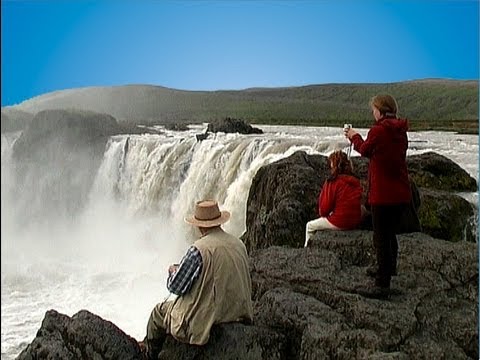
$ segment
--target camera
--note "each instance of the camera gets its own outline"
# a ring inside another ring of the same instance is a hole
[[[346,131],[352,128],[352,124],[344,124],[343,130]]]

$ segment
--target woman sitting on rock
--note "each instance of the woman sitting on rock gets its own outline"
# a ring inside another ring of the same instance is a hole
[[[328,229],[335,230],[348,230],[353,229],[359,226],[362,218],[361,200],[362,188],[359,179],[353,176],[353,171],[352,164],[345,153],[341,151],[334,151],[328,158],[331,170],[331,175],[325,182],[320,193],[318,201],[318,208],[319,218],[309,221],[306,226],[306,236],[305,247],[307,247],[310,238],[315,231]]]

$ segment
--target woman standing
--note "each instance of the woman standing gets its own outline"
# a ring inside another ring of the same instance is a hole
[[[309,239],[315,231],[328,229],[335,230],[349,230],[358,227],[361,221],[361,199],[362,189],[359,179],[353,176],[353,171],[351,162],[343,151],[334,151],[328,158],[331,171],[331,175],[325,182],[320,193],[318,201],[318,213],[320,217],[308,222],[306,226],[306,236],[305,247],[307,247]]]
[[[375,287],[372,291],[372,295],[389,296],[391,276],[396,274],[398,247],[396,235],[396,223],[403,210],[411,201],[411,191],[406,162],[406,153],[408,146],[407,132],[408,128],[408,120],[397,118],[398,107],[396,101],[391,95],[377,95],[371,99],[370,104],[375,123],[370,130],[365,140],[353,129],[345,129],[345,135],[353,144],[355,150],[365,157],[369,158],[368,177],[369,186],[368,201],[371,207],[373,230],[373,237],[376,254],[378,270],[371,275],[375,275]]]

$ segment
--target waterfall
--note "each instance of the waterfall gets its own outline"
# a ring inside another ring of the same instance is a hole
[[[15,228],[9,226],[19,214],[28,214],[29,207],[39,207],[36,212],[42,212],[41,203],[29,201],[43,190],[42,184],[53,177],[60,182],[68,183],[72,178],[72,173],[63,174],[61,165],[57,168],[48,168],[49,173],[41,176],[34,188],[15,192],[16,199],[10,196],[10,191],[16,186],[10,177],[14,167],[11,157],[13,144],[19,134],[2,135],[2,211],[2,232],[8,245],[8,253],[14,258],[18,253],[34,262],[43,256],[67,260],[73,257],[78,261],[103,269],[111,265],[127,268],[135,264],[134,255],[144,252],[162,254],[162,262],[177,261],[187,246],[195,240],[194,229],[183,221],[184,217],[191,214],[197,201],[204,199],[217,199],[221,208],[232,212],[231,220],[224,225],[225,229],[238,237],[245,231],[246,204],[252,179],[261,166],[289,156],[297,150],[303,150],[309,153],[325,153],[345,146],[345,141],[340,134],[319,141],[318,136],[306,137],[288,136],[276,133],[268,135],[213,134],[207,139],[199,142],[191,131],[156,135],[120,135],[111,137],[107,144],[101,161],[83,206],[77,214],[66,221],[50,215],[48,208],[43,211],[42,223],[28,223],[28,215],[25,222]],[[66,188],[57,188],[55,199],[69,199],[74,195],[69,187],[66,194],[61,193]],[[38,164],[33,164],[37,173],[39,169]],[[28,164],[23,167],[28,174]],[[79,166],[78,171],[84,170]]]
[[[132,135],[113,137],[109,142],[90,197],[91,208],[100,202],[114,203],[124,209],[129,217],[145,217],[155,216],[162,219],[176,237],[189,235],[189,227],[183,223],[183,218],[192,212],[196,201],[204,199],[216,199],[222,208],[229,210],[232,214],[231,220],[224,227],[228,231],[239,237],[245,230],[245,212],[249,189],[254,175],[261,166],[289,156],[297,150],[303,150],[309,153],[318,153],[319,149],[325,150],[325,142],[320,146],[313,142],[302,144],[293,139],[258,136],[244,136],[233,134],[218,134],[198,143],[194,137],[182,137],[172,138],[155,135],[136,136]],[[339,147],[334,140],[329,148]]]
[[[13,145],[22,132],[16,132],[14,133],[9,133],[1,134],[1,199],[2,197],[1,206],[1,227],[2,239],[5,239],[3,234],[11,233],[14,222],[14,214],[12,210],[12,205],[15,200],[12,195],[15,184],[13,177],[12,165]],[[2,241],[2,250],[6,242]]]

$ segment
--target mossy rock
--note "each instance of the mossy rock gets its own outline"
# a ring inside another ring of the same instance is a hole
[[[433,237],[455,242],[463,240],[471,241],[475,242],[475,232],[473,219],[474,215],[474,211],[473,207],[468,201],[457,195],[446,192],[434,191],[427,189],[420,189],[421,199],[421,205],[419,209],[418,214],[423,231]]]
[[[432,152],[428,152],[423,154],[414,155],[407,157],[407,164],[410,175],[417,185],[419,187],[448,191],[463,192],[472,192],[477,191],[477,181],[462,168],[457,164],[451,160],[439,154]]]

